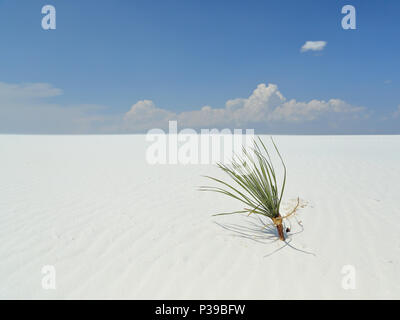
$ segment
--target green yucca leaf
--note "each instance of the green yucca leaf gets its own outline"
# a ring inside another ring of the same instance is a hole
[[[258,137],[258,143],[253,139],[254,146],[252,150],[254,157],[243,147],[243,155],[241,156],[234,154],[232,161],[229,165],[217,162],[217,166],[227,174],[236,184],[235,186],[222,180],[208,176],[204,176],[218,183],[223,187],[201,186],[200,191],[211,191],[221,193],[240,201],[247,206],[243,210],[217,214],[215,215],[223,215],[239,213],[258,214],[273,218],[278,217],[280,207],[286,182],[286,167],[282,157],[273,139],[271,138],[274,148],[278,155],[283,166],[283,179],[281,188],[278,187],[277,176],[270,155],[262,140]]]

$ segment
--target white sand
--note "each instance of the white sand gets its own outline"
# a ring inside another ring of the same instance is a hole
[[[79,299],[83,298],[218,299],[314,298],[319,299],[400,298],[400,136],[275,136],[288,168],[288,178],[285,202],[298,197],[309,204],[296,215],[304,227],[304,231],[291,237],[289,246],[283,247],[281,242],[268,240],[257,242],[225,229],[214,222],[230,227],[235,223],[246,235],[269,238],[268,231],[263,232],[255,219],[238,216],[211,217],[212,213],[242,208],[240,203],[218,194],[197,192],[196,186],[210,183],[200,175],[223,175],[212,165],[148,165],[144,155],[147,144],[142,136],[17,136],[0,135],[0,298]],[[42,289],[43,265],[53,265],[56,270],[56,290]],[[355,267],[356,289],[345,290],[342,286],[342,268],[347,264]],[[293,228],[299,231],[299,227],[293,220]]]

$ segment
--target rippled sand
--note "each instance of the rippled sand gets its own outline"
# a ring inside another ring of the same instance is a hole
[[[300,299],[400,298],[400,136],[275,136],[276,141],[288,167],[288,180],[284,201],[288,212],[299,196],[304,207],[290,220],[292,227],[286,244],[275,240],[274,229],[263,228],[263,221],[247,216],[211,217],[213,213],[241,209],[241,204],[219,194],[198,192],[198,186],[210,183],[200,175],[223,176],[214,165],[149,165],[145,158],[147,143],[143,135],[110,136],[28,136],[0,135],[0,298],[77,299],[102,298],[139,299],[265,299],[269,298]],[[50,264],[56,269],[56,290],[42,289],[42,267]],[[355,277],[355,288],[346,290],[346,280],[353,269]]]

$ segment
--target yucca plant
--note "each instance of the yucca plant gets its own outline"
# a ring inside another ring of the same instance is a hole
[[[278,185],[276,173],[269,153],[262,140],[258,137],[259,144],[254,140],[254,146],[252,149],[254,157],[243,146],[243,156],[234,155],[231,164],[227,165],[220,163],[216,165],[232,178],[236,185],[232,185],[229,183],[213,177],[204,176],[218,183],[224,187],[218,187],[206,186],[200,187],[200,191],[211,191],[221,193],[238,200],[245,204],[244,210],[217,214],[215,215],[223,215],[240,213],[257,214],[270,218],[277,229],[280,240],[285,240],[285,236],[282,222],[283,218],[280,213],[280,206],[286,182],[286,167],[281,155],[272,138],[271,140],[283,166],[284,173],[281,189]]]

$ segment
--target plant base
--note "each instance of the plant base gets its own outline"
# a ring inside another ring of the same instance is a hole
[[[285,241],[285,237],[283,228],[283,224],[281,223],[282,224],[278,224],[276,227],[278,232],[279,238],[280,240]]]
[[[277,217],[273,218],[272,217],[273,222],[275,225],[277,229],[279,237],[280,240],[285,241],[285,237],[284,233],[282,219],[283,221],[283,219],[279,213],[278,213]]]

